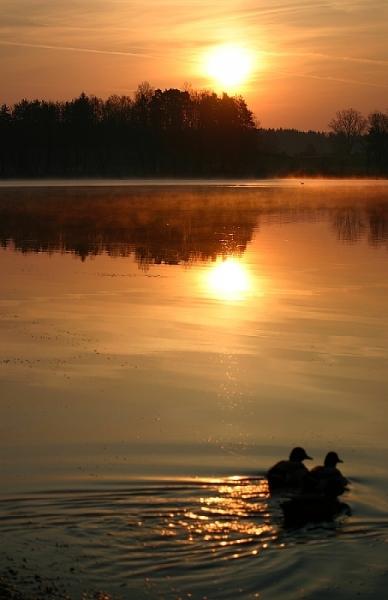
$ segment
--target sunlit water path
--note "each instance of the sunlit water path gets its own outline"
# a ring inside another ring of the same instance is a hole
[[[388,186],[381,182],[287,182],[239,185],[95,187],[3,188],[0,192],[0,350],[1,408],[0,439],[2,490],[0,498],[1,567],[24,592],[48,586],[53,597],[102,589],[118,598],[325,598],[384,597],[387,581],[388,505],[386,419],[388,339],[387,293],[388,237]],[[345,460],[343,470],[353,483],[344,499],[352,511],[333,522],[294,531],[284,530],[279,498],[270,498],[263,475],[267,467],[297,444],[304,445],[319,464],[327,450],[336,449]]]

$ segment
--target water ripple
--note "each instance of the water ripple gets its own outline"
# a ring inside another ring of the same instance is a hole
[[[210,589],[214,598],[231,598],[237,593],[242,597],[253,598],[264,590],[267,597],[281,593],[287,596],[281,581],[288,581],[289,589],[293,588],[292,579],[297,578],[296,587],[301,586],[305,578],[301,561],[301,552],[308,547],[311,555],[330,552],[331,544],[360,540],[364,543],[387,542],[388,512],[381,506],[376,511],[364,503],[367,485],[358,483],[360,491],[351,495],[357,512],[353,517],[343,516],[335,522],[309,526],[297,531],[287,531],[282,527],[281,498],[270,498],[266,479],[229,477],[221,480],[163,481],[144,481],[116,489],[40,493],[0,500],[0,520],[6,552],[43,573],[54,573],[67,589],[79,590],[81,580],[98,589],[108,581],[113,591],[126,587],[142,593],[154,585],[168,595],[174,587],[191,590],[193,597]],[[239,580],[242,591],[238,592],[234,582]]]

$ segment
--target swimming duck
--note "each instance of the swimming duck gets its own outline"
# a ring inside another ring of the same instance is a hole
[[[337,464],[343,462],[336,452],[331,451],[327,453],[324,461],[324,465],[322,465],[315,467],[310,471],[309,480],[310,489],[314,489],[318,493],[326,494],[332,497],[336,497],[344,493],[347,489],[348,480],[342,475],[341,471],[337,468]]]
[[[282,460],[269,469],[266,475],[268,480],[270,490],[288,489],[292,488],[297,489],[302,487],[304,480],[308,475],[309,472],[303,463],[304,460],[311,460],[311,458],[302,447],[294,447],[291,452],[288,460]]]

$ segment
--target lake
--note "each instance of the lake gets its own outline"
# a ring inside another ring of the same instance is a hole
[[[386,405],[388,394],[388,183],[381,181],[276,180],[260,182],[140,182],[126,186],[123,182],[35,185],[3,184],[0,188],[0,345],[1,419],[0,572],[23,594],[49,598],[98,598],[291,599],[384,598],[388,581],[388,482]],[[321,465],[327,450],[336,450],[344,461],[342,470],[352,483],[343,498],[352,511],[332,521],[291,531],[283,526],[280,498],[269,494],[264,472],[299,444]]]

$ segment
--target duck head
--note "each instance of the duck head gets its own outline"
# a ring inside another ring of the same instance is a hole
[[[289,457],[289,460],[295,462],[302,462],[307,459],[312,461],[312,457],[310,457],[302,447],[296,447],[292,449],[292,450]]]
[[[325,458],[324,465],[326,467],[330,467],[335,468],[338,463],[342,463],[343,461],[339,458],[337,453],[332,451],[327,454]]]

